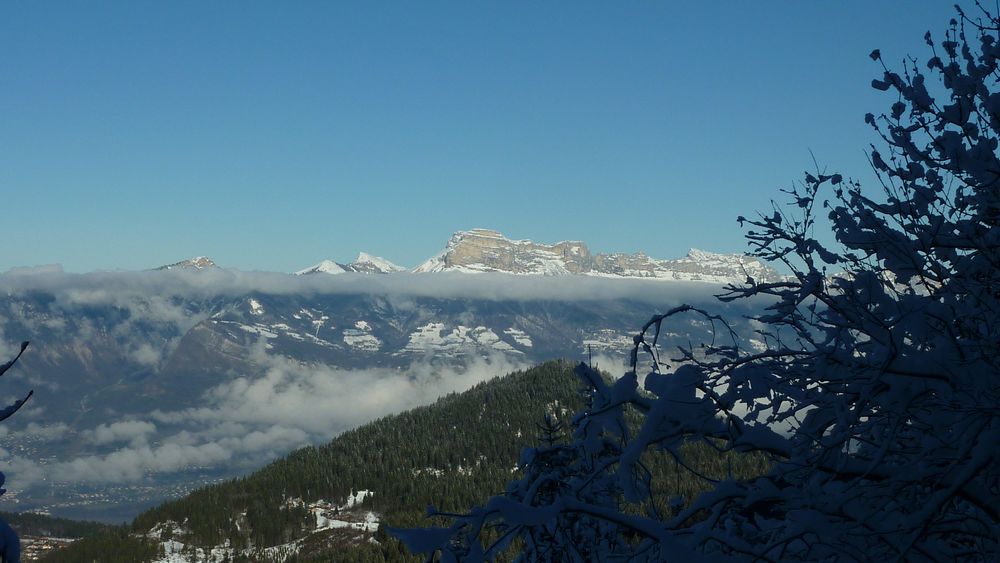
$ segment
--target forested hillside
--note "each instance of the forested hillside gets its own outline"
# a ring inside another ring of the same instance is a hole
[[[235,560],[326,560],[335,548],[338,560],[406,560],[400,544],[385,533],[383,527],[428,525],[423,509],[430,504],[442,510],[455,510],[476,504],[497,493],[514,474],[522,448],[537,441],[546,414],[567,425],[559,433],[568,436],[570,416],[584,405],[584,393],[568,362],[549,362],[538,367],[491,380],[463,393],[449,395],[428,406],[377,420],[340,436],[325,446],[303,448],[245,478],[208,487],[139,515],[131,526],[131,534],[108,534],[78,542],[51,561],[145,561],[152,557],[161,541],[174,540],[183,543],[189,560],[199,560],[196,549],[224,546]],[[309,503],[325,500],[337,507],[356,491],[373,491],[359,507],[376,514],[381,525],[377,531],[349,527],[319,530],[315,516],[308,509]],[[702,486],[689,478],[680,480],[667,460],[652,460],[665,497],[679,492],[689,495]],[[703,458],[705,471],[723,475],[733,469],[733,461],[712,453]],[[744,464],[736,469],[740,473],[758,471],[761,464]],[[142,555],[116,556],[126,551]]]
[[[42,536],[66,538],[76,538],[94,535],[113,527],[97,522],[79,521],[53,517],[46,515],[27,512],[20,513],[0,511],[0,518],[9,523],[12,528],[17,532],[20,537],[31,536]]]

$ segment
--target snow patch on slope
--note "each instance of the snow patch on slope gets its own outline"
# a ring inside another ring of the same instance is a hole
[[[484,326],[468,327],[460,324],[448,331],[444,323],[432,322],[420,327],[410,335],[407,345],[399,353],[437,353],[448,356],[454,356],[477,350],[489,350],[520,354],[521,352],[513,348],[509,343],[505,342],[492,330]]]
[[[533,343],[529,335],[521,330],[512,327],[504,330],[504,333],[508,335],[519,345],[526,347],[532,347]]]
[[[262,315],[264,313],[264,309],[260,302],[253,298],[249,298],[248,302],[250,309],[251,314],[258,316]]]
[[[184,526],[173,521],[160,522],[144,535],[149,539],[158,540],[164,554],[151,563],[223,563],[241,556],[257,561],[283,562],[298,554],[302,546],[310,536],[332,530],[353,530],[360,534],[358,541],[369,541],[380,525],[379,514],[358,509],[364,501],[375,494],[369,490],[360,490],[348,496],[344,503],[339,504],[326,500],[318,500],[307,503],[297,498],[285,499],[285,508],[304,507],[313,517],[314,527],[303,537],[287,543],[274,546],[256,546],[240,549],[233,548],[228,539],[222,544],[211,547],[202,547],[186,544],[182,540],[190,533]]]
[[[416,267],[411,271],[414,273],[430,273],[443,271],[446,269],[445,262],[445,257],[448,253],[450,249],[446,248],[428,259],[424,262]]]
[[[382,341],[372,334],[372,328],[370,324],[364,320],[360,320],[355,323],[355,328],[343,329],[343,341],[351,347],[362,351],[371,352],[376,352],[382,347]]]

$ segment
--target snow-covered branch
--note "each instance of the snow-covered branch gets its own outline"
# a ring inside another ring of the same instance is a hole
[[[1000,558],[1000,330],[1000,20],[983,8],[975,19],[960,11],[939,42],[925,35],[931,55],[923,66],[910,58],[899,73],[884,65],[873,87],[897,94],[887,113],[865,116],[881,143],[868,152],[878,185],[875,195],[839,174],[807,173],[802,183],[787,191],[790,203],[739,221],[748,227],[747,240],[757,257],[784,263],[793,274],[785,281],[728,287],[721,301],[767,297],[772,304],[757,318],[769,349],[747,351],[722,317],[685,305],[652,318],[634,339],[630,371],[611,384],[584,364],[576,369],[589,394],[589,406],[575,417],[573,441],[527,450],[523,458],[524,475],[483,507],[455,517],[451,528],[399,532],[413,551],[474,560],[492,556],[519,537],[522,560],[556,560],[941,561],[994,561]],[[764,456],[770,464],[757,475],[711,479],[712,489],[694,498],[673,503],[668,516],[661,512],[645,461],[660,456],[698,474],[684,447],[703,443],[720,452]],[[662,328],[679,315],[698,315],[712,323],[720,337],[698,348],[683,349],[665,374],[657,342]],[[814,236],[818,213],[826,212],[837,244],[831,249]],[[497,543],[480,545],[486,527],[496,530]],[[639,366],[648,366],[643,389],[638,384]],[[870,57],[881,65],[883,56],[875,50]]]

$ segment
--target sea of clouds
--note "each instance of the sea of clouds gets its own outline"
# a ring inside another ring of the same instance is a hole
[[[74,456],[44,463],[0,449],[0,463],[14,489],[27,489],[42,482],[123,484],[157,480],[158,475],[198,469],[225,468],[229,471],[254,469],[301,446],[324,443],[340,433],[374,419],[431,402],[448,393],[465,390],[478,383],[527,367],[504,357],[474,358],[459,367],[418,363],[405,370],[387,369],[346,370],[267,355],[261,345],[254,353],[257,364],[265,367],[261,376],[236,377],[209,389],[194,408],[156,410],[141,416],[133,414],[89,428],[75,428],[64,423],[44,424],[32,421],[16,432],[40,441],[64,440],[72,435],[78,442]],[[87,453],[89,446],[101,446],[105,453]],[[0,440],[13,432],[0,428]],[[31,417],[45,418],[43,410]]]
[[[262,369],[253,375],[231,377],[212,387],[187,408],[117,415],[93,427],[75,427],[63,421],[45,423],[52,418],[42,404],[17,414],[31,421],[15,432],[39,441],[74,441],[72,452],[44,462],[0,448],[0,466],[16,490],[48,482],[106,484],[141,483],[194,468],[225,468],[231,473],[247,472],[304,445],[325,443],[339,433],[385,415],[428,403],[445,394],[466,389],[480,382],[529,366],[508,357],[470,358],[464,365],[441,365],[430,360],[402,369],[380,368],[348,370],[320,364],[310,364],[268,353],[263,343],[251,351],[251,361]],[[9,305],[30,292],[49,295],[46,316],[23,316],[14,306],[0,307],[0,315],[15,316],[30,333],[33,323],[65,323],[73,320],[81,326],[74,337],[85,343],[95,329],[73,315],[83,307],[112,306],[130,311],[127,319],[112,335],[135,362],[155,367],[175,341],[153,344],[140,339],[139,323],[163,323],[173,326],[179,336],[206,316],[192,311],[190,302],[257,294],[288,295],[375,294],[402,304],[416,297],[461,298],[506,301],[544,300],[587,301],[627,300],[652,308],[683,303],[711,303],[722,288],[713,284],[576,277],[515,276],[500,274],[420,274],[305,276],[232,270],[65,273],[56,268],[14,270],[0,276],[0,291]],[[32,336],[0,332],[0,353],[10,353],[18,340]],[[605,369],[624,371],[620,358],[597,358]],[[14,432],[0,425],[0,444]]]

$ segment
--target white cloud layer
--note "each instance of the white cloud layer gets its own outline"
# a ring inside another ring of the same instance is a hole
[[[192,408],[156,411],[119,420],[108,420],[94,428],[31,425],[26,429],[45,441],[76,434],[84,448],[74,458],[41,463],[0,450],[0,459],[11,488],[20,489],[44,480],[99,483],[139,482],[151,476],[197,468],[255,468],[301,445],[326,442],[335,435],[373,419],[430,402],[448,392],[464,390],[481,381],[524,367],[507,358],[475,359],[460,367],[418,363],[403,371],[388,368],[345,370],[266,355],[261,347],[253,359],[262,375],[236,377],[211,388]],[[417,297],[460,298],[494,300],[608,301],[625,299],[658,307],[668,303],[712,301],[720,286],[706,283],[606,279],[602,278],[513,276],[501,274],[421,274],[306,276],[226,270],[185,271],[66,273],[51,269],[39,271],[14,271],[0,275],[0,291],[12,296],[30,292],[46,292],[53,297],[46,315],[22,315],[12,300],[3,315],[18,318],[29,335],[71,318],[76,348],[68,347],[84,356],[93,338],[113,338],[132,361],[154,369],[188,329],[203,320],[209,307],[191,307],[193,302],[258,293],[281,295],[373,294],[392,299],[399,309]],[[73,311],[86,306],[110,306],[129,312],[106,333]],[[144,323],[165,323],[176,328],[175,335],[153,346],[142,338]],[[597,358],[601,367],[620,374],[620,360]],[[13,351],[11,341],[0,323],[0,353]],[[18,415],[31,419],[29,410]]]
[[[493,300],[563,300],[572,301],[633,299],[660,305],[664,300],[703,301],[720,292],[720,285],[698,282],[616,279],[582,276],[520,276],[497,273],[467,274],[457,273],[365,275],[359,274],[294,276],[289,274],[218,269],[196,271],[182,270],[131,272],[100,272],[72,274],[55,271],[11,271],[0,275],[0,290],[12,294],[24,291],[43,291],[55,295],[58,302],[65,305],[117,305],[130,309],[137,295],[146,301],[150,316],[182,322],[187,316],[183,310],[170,303],[170,297],[202,298],[245,295],[252,292],[279,295],[366,294],[371,295],[454,298],[471,298]]]
[[[225,382],[207,391],[198,407],[175,411],[161,410],[152,412],[146,420],[134,418],[102,424],[89,429],[72,429],[63,424],[43,427],[33,423],[26,430],[42,435],[76,431],[86,443],[98,446],[118,445],[111,453],[80,455],[72,459],[41,464],[0,450],[9,485],[18,490],[43,481],[107,484],[134,483],[160,474],[207,468],[255,468],[298,447],[327,442],[337,434],[379,417],[428,403],[449,392],[464,390],[482,381],[525,367],[502,357],[473,360],[465,366],[440,367],[422,363],[404,371],[392,369],[343,370],[271,356],[258,349],[255,360],[266,367],[261,377],[241,377]]]
[[[123,442],[129,443],[136,447],[146,444],[149,436],[155,434],[157,429],[155,424],[149,422],[137,420],[128,420],[105,424],[101,424],[93,429],[82,432],[83,438],[96,445],[102,445]]]

